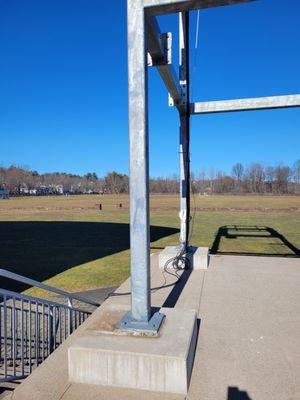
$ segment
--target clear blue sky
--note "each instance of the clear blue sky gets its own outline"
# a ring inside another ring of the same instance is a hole
[[[102,176],[108,171],[115,170],[128,173],[127,69],[126,30],[126,0],[103,1],[99,0],[0,0],[0,163],[6,166],[13,164],[28,166],[40,172],[62,171],[83,174],[89,171],[95,171]],[[199,51],[194,52],[196,13],[191,13],[191,44],[192,100],[207,100],[300,93],[300,2],[293,0],[262,0],[255,2],[200,11]],[[229,172],[234,162],[291,163],[300,157],[300,109],[291,109],[192,117],[191,150],[192,169],[197,173],[203,168],[209,169],[213,166]],[[178,119],[176,111],[167,107],[167,95],[156,71],[150,70],[150,172],[152,176],[167,175],[178,172]],[[160,17],[162,30],[173,30],[175,43],[177,38],[177,16]],[[175,44],[173,58],[177,60],[177,48]]]

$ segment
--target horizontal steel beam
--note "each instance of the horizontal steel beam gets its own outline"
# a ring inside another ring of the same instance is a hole
[[[167,59],[166,52],[164,44],[162,40],[162,36],[156,17],[147,17],[146,20],[147,42],[147,49],[152,59],[153,65],[162,64],[167,63]]]
[[[242,111],[262,110],[267,109],[287,108],[294,107],[300,107],[300,95],[284,95],[280,96],[263,97],[255,98],[249,98],[232,100],[216,101],[204,102],[190,103],[190,114],[199,114],[220,113]]]
[[[158,63],[157,68],[164,82],[166,87],[176,106],[180,106],[182,97],[181,88],[179,83],[179,79],[172,64],[168,63],[162,41],[161,39],[162,35],[159,26],[155,17],[147,17],[146,19],[147,41],[148,51],[155,63]]]
[[[173,66],[169,64],[165,65],[162,65],[157,67],[161,77],[163,80],[168,91],[174,102],[174,105],[180,108],[182,100],[181,88],[179,84],[179,81]]]
[[[148,15],[159,15],[179,12],[199,9],[203,9],[212,7],[228,5],[252,1],[257,1],[255,0],[144,0],[144,6]]]

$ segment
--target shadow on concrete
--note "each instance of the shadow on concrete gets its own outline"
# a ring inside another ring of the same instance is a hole
[[[188,370],[188,374],[187,379],[188,377],[187,387],[189,388],[191,382],[192,374],[192,373],[194,366],[196,354],[200,332],[201,324],[201,319],[197,318],[196,325],[197,323],[196,332],[195,348],[195,352],[193,354],[193,358]]]
[[[246,391],[242,391],[237,387],[228,387],[227,398],[227,400],[252,400],[249,396]]]
[[[273,228],[265,226],[241,226],[233,225],[231,226],[223,226],[219,228],[212,246],[210,250],[211,254],[236,255],[266,256],[279,257],[300,257],[300,250],[294,245],[289,241],[281,234]],[[220,251],[220,244],[222,239],[236,239],[238,238],[257,238],[257,240],[262,239],[277,239],[278,245],[282,246],[282,250],[279,254],[278,252],[274,253],[260,252]]]
[[[0,399],[3,399],[10,395],[21,382],[22,381],[14,381],[12,382],[0,382]],[[0,377],[1,379],[1,375]]]
[[[2,386],[1,385],[0,383],[0,399],[6,397],[4,396],[8,396],[14,389],[15,388],[10,388]]]
[[[179,279],[173,284],[173,288],[166,299],[162,306],[163,307],[170,308],[174,308],[186,284],[192,272],[192,269],[187,269],[185,270],[184,270]]]
[[[75,266],[126,250],[130,248],[129,231],[129,224],[119,223],[93,222],[48,222],[44,221],[30,222],[16,221],[18,222],[0,222],[0,267],[39,281],[43,281]],[[164,237],[177,233],[179,229],[157,226],[150,226],[150,240],[154,242]],[[17,291],[22,291],[26,289],[26,285],[1,278],[1,288]]]

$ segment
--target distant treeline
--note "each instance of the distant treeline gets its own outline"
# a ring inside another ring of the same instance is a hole
[[[274,194],[300,194],[300,159],[291,166],[280,164],[273,166],[267,166],[257,163],[246,166],[237,162],[232,168],[231,174],[227,174],[222,171],[211,168],[208,172],[203,169],[199,173],[191,172],[191,188],[193,192],[203,194]],[[113,194],[128,193],[129,189],[129,180],[128,176],[114,171],[107,174],[104,178],[98,177],[95,172],[88,173],[83,176],[58,172],[41,174],[26,168],[11,166],[7,168],[0,167],[0,190],[9,191],[11,195],[37,195],[68,194],[115,193]],[[155,193],[179,193],[179,179],[177,175],[165,178],[150,178],[150,192]]]
[[[230,175],[225,174],[221,171],[216,171],[212,169],[208,172],[202,170],[197,178],[192,180],[195,190],[201,193],[207,193],[258,194],[300,194],[300,160],[298,160],[291,166],[280,164],[275,166],[265,165],[258,163],[253,163],[249,166],[245,166],[240,163],[236,163],[232,168]]]

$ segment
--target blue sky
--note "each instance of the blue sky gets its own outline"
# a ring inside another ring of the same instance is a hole
[[[0,163],[6,166],[13,164],[27,166],[40,172],[62,171],[82,174],[94,170],[101,176],[112,169],[128,173],[127,67],[126,32],[126,0],[103,1],[99,0],[0,0]],[[262,0],[255,2],[200,11],[199,48],[195,51],[196,12],[191,13],[191,49],[192,101],[300,93],[300,23],[300,2],[293,0]],[[300,157],[300,109],[289,109],[192,117],[191,146],[192,169],[197,173],[204,168],[208,171],[212,167],[230,172],[231,166],[236,162],[274,164],[281,162],[290,164]],[[167,107],[167,95],[156,70],[149,70],[150,129],[150,175],[164,176],[178,172],[178,118],[176,110]],[[173,31],[174,40],[173,59],[177,65],[177,15],[160,17],[161,29]]]

